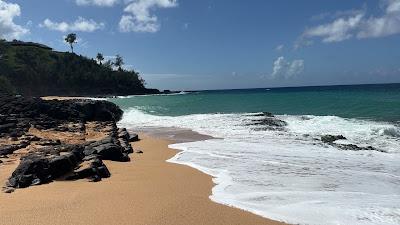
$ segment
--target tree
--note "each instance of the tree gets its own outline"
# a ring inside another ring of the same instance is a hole
[[[10,93],[14,93],[15,91],[15,89],[7,78],[3,76],[0,76],[0,94],[1,92]]]
[[[65,41],[70,44],[71,49],[72,53],[74,53],[73,48],[73,44],[76,43],[76,35],[75,33],[71,33],[69,34],[65,37]]]
[[[116,58],[114,64],[117,68],[118,66],[118,71],[122,71],[122,67],[124,64],[123,58],[119,55],[116,55]]]
[[[103,67],[108,68],[106,69],[112,70],[113,66],[114,63],[110,60],[107,60],[103,65]]]
[[[103,62],[104,58],[103,54],[99,53],[98,53],[96,57],[96,58],[100,65],[102,65],[102,60]]]

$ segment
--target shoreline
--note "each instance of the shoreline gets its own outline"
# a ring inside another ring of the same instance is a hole
[[[213,184],[211,176],[205,174],[191,167],[167,162],[165,161],[176,155],[178,151],[167,147],[175,142],[142,134],[142,139],[134,144],[135,149],[143,150],[143,154],[131,154],[132,162],[125,163],[105,161],[113,176],[98,183],[91,183],[84,180],[73,181],[56,181],[46,185],[35,186],[17,191],[11,195],[3,193],[0,194],[0,201],[10,203],[0,205],[0,212],[3,224],[110,224],[170,224],[250,224],[283,225],[284,223],[269,220],[246,211],[213,202],[209,198]],[[0,179],[1,183],[9,174],[10,166],[5,166],[9,168],[0,170]]]

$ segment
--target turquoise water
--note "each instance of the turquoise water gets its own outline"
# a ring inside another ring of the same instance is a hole
[[[267,111],[276,114],[299,115],[318,115],[322,116],[333,115],[348,118],[358,118],[385,121],[400,121],[400,84],[387,84],[385,85],[332,86],[330,87],[310,87],[288,88],[264,89],[231,90],[217,91],[204,91],[181,95],[147,96],[137,96],[127,99],[113,99],[112,101],[124,108],[135,107],[152,114],[159,115],[179,116],[183,115],[213,113],[233,113],[256,112]]]
[[[119,125],[132,130],[173,129],[187,129],[217,138],[208,140],[175,144],[170,147],[181,151],[168,162],[188,165],[214,177],[215,186],[212,191],[211,200],[219,203],[237,207],[265,217],[293,224],[322,225],[400,225],[400,84],[388,84],[386,85],[370,85],[263,89],[207,91],[169,95],[120,97],[112,100],[124,109],[124,115]],[[267,124],[253,124],[261,118],[252,112],[271,112],[275,114],[275,118],[286,122],[284,126],[278,129]],[[327,144],[322,141],[323,135],[343,135],[346,139]],[[345,145],[365,147],[361,150],[344,147]]]

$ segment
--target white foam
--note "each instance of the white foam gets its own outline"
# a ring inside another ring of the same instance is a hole
[[[173,117],[148,115],[136,109],[131,109],[123,115],[122,126],[143,127],[176,127],[190,129],[206,135],[222,138],[196,142],[176,144],[169,146],[183,151],[168,161],[191,166],[213,176],[216,184],[210,197],[214,201],[224,204],[241,208],[272,219],[293,223],[322,225],[375,224],[400,225],[400,141],[398,137],[399,128],[392,124],[369,121],[344,119],[339,117],[307,116],[289,116],[283,115],[277,117],[289,123],[285,131],[255,131],[246,125],[253,116],[240,114],[203,114]],[[322,143],[319,139],[322,134],[341,134],[347,137],[346,143],[362,145],[371,145],[388,153],[373,151],[341,151],[331,146]]]

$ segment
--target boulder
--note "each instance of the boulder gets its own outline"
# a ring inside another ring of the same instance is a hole
[[[139,141],[139,137],[138,134],[134,133],[131,133],[130,135],[129,142],[135,142]]]
[[[92,181],[99,181],[103,178],[107,178],[111,176],[111,175],[108,169],[104,163],[98,158],[95,158],[91,160],[89,164],[84,164],[86,165],[74,171],[72,175],[68,177],[67,176],[67,180],[74,180],[88,178]]]
[[[124,157],[123,152],[123,148],[120,146],[116,144],[112,143],[108,143],[94,147],[95,151],[96,149],[96,154],[98,154],[101,158],[101,159],[117,161],[122,161]]]
[[[40,183],[45,183],[51,181],[51,176],[49,170],[49,166],[48,159],[32,155],[24,158],[20,163],[16,169],[12,174],[8,181],[8,186],[16,188],[24,188],[28,187],[33,184],[38,184],[38,179]]]
[[[325,143],[333,143],[334,141],[341,140],[346,140],[346,137],[345,137],[341,135],[324,135],[322,136],[321,137],[321,141]]]
[[[67,153],[67,154],[55,157],[49,160],[49,164],[50,174],[51,175],[53,179],[55,179],[71,171],[77,166],[78,162],[79,162],[77,157],[72,153]]]

